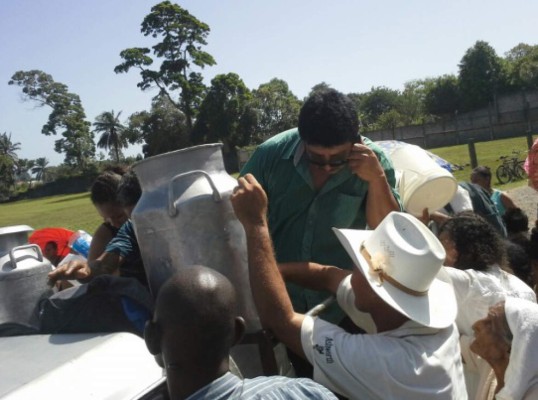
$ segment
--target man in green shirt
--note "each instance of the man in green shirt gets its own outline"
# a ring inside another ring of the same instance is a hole
[[[242,170],[240,175],[253,174],[267,193],[269,202],[268,221],[278,263],[310,262],[352,269],[353,263],[332,231],[331,227],[359,229],[375,228],[390,211],[400,211],[399,197],[395,189],[395,174],[391,163],[380,148],[368,139],[359,135],[358,117],[354,104],[348,97],[332,88],[316,92],[307,99],[300,111],[298,129],[292,129],[274,136],[259,146]],[[290,283],[287,286],[295,311],[304,313],[327,298],[330,294],[301,288]],[[327,320],[337,324],[345,315],[335,305],[320,316]]]

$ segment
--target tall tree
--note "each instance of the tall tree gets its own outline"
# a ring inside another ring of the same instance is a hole
[[[113,110],[109,112],[107,111],[98,115],[94,123],[94,132],[101,133],[101,135],[97,143],[97,147],[107,150],[112,150],[114,154],[116,163],[120,163],[120,159],[121,149],[127,147],[127,140],[123,137],[123,133],[126,127],[120,122],[119,118],[121,114],[121,111],[115,114]]]
[[[17,143],[12,142],[11,134],[4,133],[0,134],[0,199],[6,199],[10,196],[12,188],[14,187],[15,181],[16,165],[18,161],[18,157],[16,151],[20,150],[20,143],[16,142]]]
[[[427,113],[441,117],[446,116],[453,116],[456,111],[460,109],[461,99],[459,84],[457,76],[452,75],[445,75],[438,77],[424,80],[425,91],[424,106]]]
[[[38,70],[19,71],[14,74],[8,84],[22,87],[23,99],[27,101],[35,101],[38,105],[51,107],[52,111],[47,122],[42,129],[42,135],[56,135],[60,130],[62,138],[55,141],[55,151],[65,154],[65,163],[69,165],[75,165],[83,169],[95,153],[95,145],[93,141],[93,135],[90,131],[90,123],[85,120],[86,116],[82,105],[79,96],[69,92],[67,86],[54,80],[51,75]]]
[[[468,49],[462,59],[459,65],[459,81],[462,99],[462,108],[466,111],[485,106],[488,102],[493,101],[499,90],[504,85],[501,61],[492,47],[487,42],[481,41],[477,41],[474,46]]]
[[[254,139],[258,143],[278,133],[296,126],[301,105],[301,101],[293,94],[284,80],[274,78],[270,82],[262,84],[257,89],[253,91],[253,105],[257,113],[257,126]]]
[[[538,45],[529,45],[524,43],[520,43],[505,54],[505,58],[507,65],[507,72],[509,79],[511,88],[514,90],[529,89],[538,89]]]
[[[15,173],[16,175],[16,180],[19,181],[31,181],[31,177],[29,173],[28,172],[33,168],[35,164],[35,160],[25,159],[19,158],[15,165],[16,169]]]
[[[362,123],[366,129],[370,129],[374,127],[376,122],[381,115],[397,107],[400,95],[399,91],[390,89],[385,87],[374,87],[368,92],[353,97],[359,101],[359,113]]]
[[[159,96],[154,99],[150,111],[144,111],[135,113],[130,116],[127,128],[122,135],[132,144],[138,143],[143,145],[143,153],[147,157],[187,147],[191,145],[189,133],[186,126],[184,114],[173,105],[167,97]]]
[[[12,142],[11,135],[5,132],[0,135],[0,155],[8,158],[15,162],[18,160],[18,155],[17,157],[16,151],[20,150],[20,142],[15,142],[17,143]]]
[[[237,158],[236,147],[250,144],[256,128],[256,113],[252,105],[252,94],[237,74],[233,73],[215,75],[201,105],[199,114],[193,132],[194,142],[203,143],[222,140],[226,166],[229,172],[237,169]]]
[[[114,72],[119,73],[127,72],[133,67],[139,69],[142,79],[137,86],[144,90],[154,86],[159,87],[159,93],[165,96],[185,115],[187,127],[190,131],[205,89],[200,72],[194,72],[193,67],[202,69],[206,66],[216,65],[214,58],[208,53],[202,50],[202,46],[207,44],[206,39],[210,31],[209,26],[200,21],[179,5],[164,1],[152,7],[151,12],[143,19],[141,31],[144,35],[163,39],[159,42],[150,48],[131,48],[121,51],[120,57],[125,61],[114,68]],[[160,67],[156,69],[149,68],[155,60],[149,55],[151,51],[156,59],[162,59]],[[178,100],[174,98],[172,92],[177,90],[180,92]]]
[[[35,160],[35,166],[31,168],[31,172],[35,175],[37,180],[44,181],[46,177],[46,172],[49,161],[44,157]]]
[[[425,89],[422,81],[416,80],[409,81],[404,84],[404,90],[400,93],[396,107],[397,112],[400,114],[402,124],[405,125],[419,124],[423,123],[426,118],[425,114],[424,105]]]
[[[406,121],[405,116],[400,113],[397,109],[393,108],[385,112],[378,117],[376,121],[372,124],[370,128],[378,130],[379,129],[389,129],[393,130],[393,139],[397,139],[394,134],[394,129],[401,126],[407,125]]]

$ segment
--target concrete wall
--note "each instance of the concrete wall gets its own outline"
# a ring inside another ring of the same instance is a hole
[[[472,141],[477,142],[523,136],[538,130],[538,91],[532,92],[523,92],[497,98],[497,103],[492,103],[488,107],[467,113],[458,114],[453,118],[444,119],[428,124],[402,127],[391,129],[368,132],[364,135],[373,140],[389,140],[393,139],[415,144],[427,149],[468,143]]]

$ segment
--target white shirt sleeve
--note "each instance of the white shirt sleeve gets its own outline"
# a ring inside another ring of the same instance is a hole
[[[465,300],[470,293],[470,289],[472,282],[471,276],[465,271],[461,270],[451,267],[444,267],[444,272],[449,276],[453,286],[456,299],[459,309]]]

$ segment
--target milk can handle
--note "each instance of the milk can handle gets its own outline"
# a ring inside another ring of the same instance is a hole
[[[9,254],[12,266],[16,269],[16,263],[17,261],[15,257],[15,251],[19,250],[30,249],[34,249],[37,255],[37,260],[40,262],[44,261],[43,260],[43,256],[41,250],[39,246],[35,244],[30,244],[26,245],[18,246],[10,250]]]
[[[177,215],[178,211],[176,207],[176,201],[174,198],[173,188],[173,184],[178,180],[191,175],[201,174],[206,178],[213,191],[213,198],[215,202],[221,202],[222,198],[214,183],[209,174],[204,171],[200,170],[195,170],[179,174],[173,177],[170,181],[168,185],[169,211],[169,215],[172,217]]]

